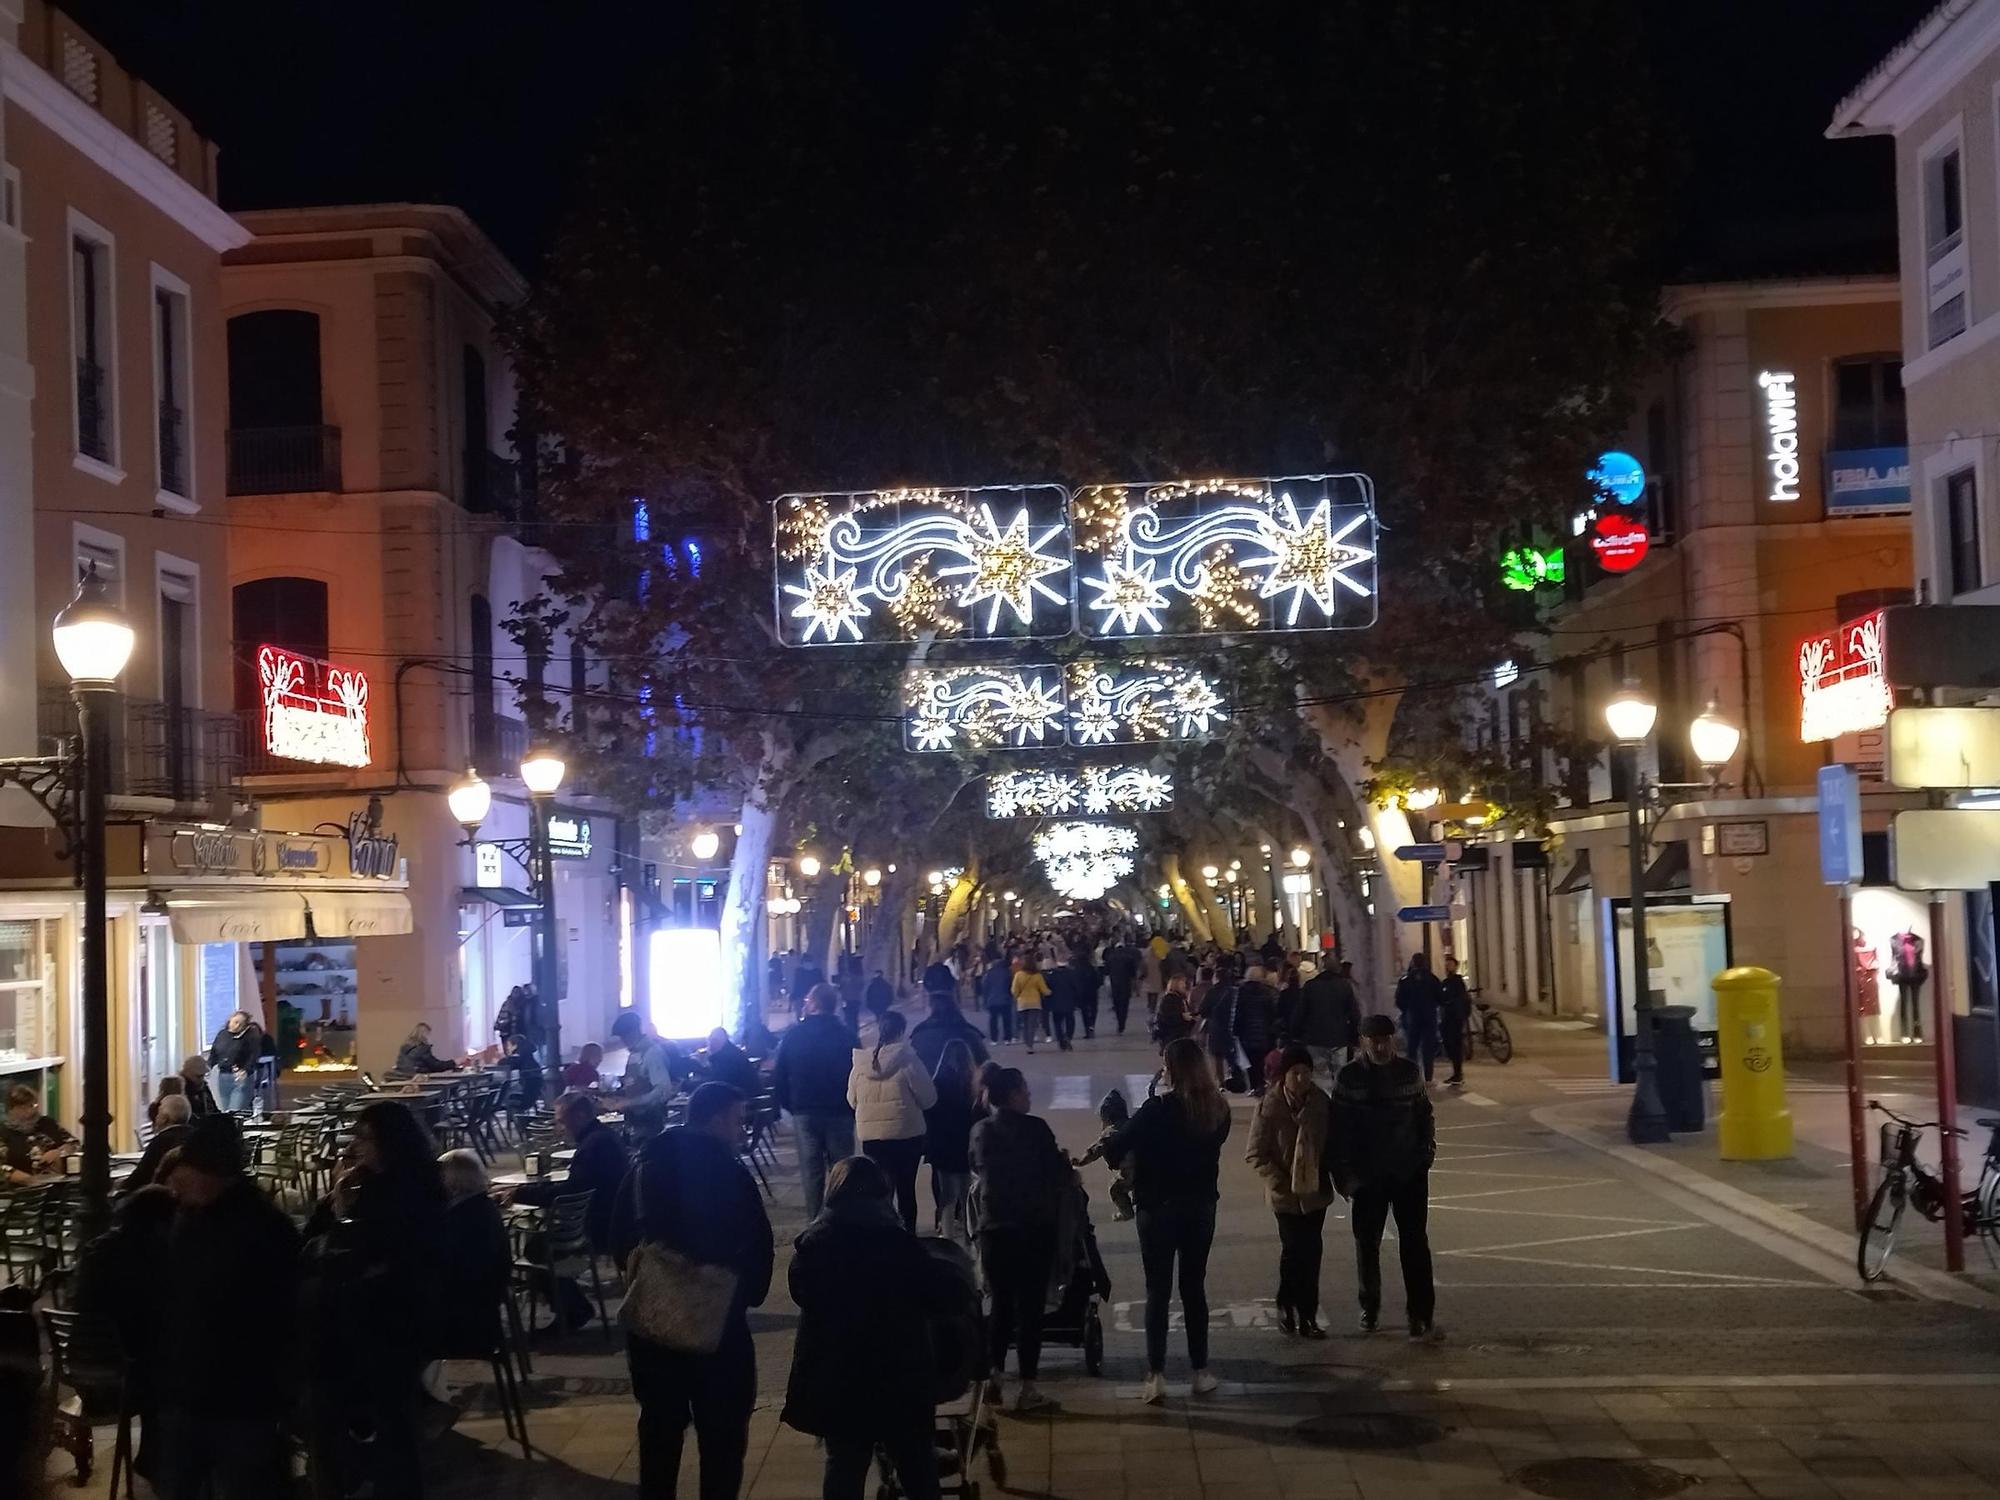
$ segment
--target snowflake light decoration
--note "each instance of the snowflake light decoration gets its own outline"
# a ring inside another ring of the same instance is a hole
[[[1097,900],[1119,880],[1132,873],[1138,841],[1135,831],[1118,825],[1084,822],[1056,823],[1036,836],[1033,846],[1037,857],[1044,862],[1050,884],[1059,894],[1078,900]]]
[[[1065,492],[1057,485],[1030,485],[973,489],[910,489],[780,497],[774,519],[777,618],[782,641],[789,645],[919,638],[927,634],[962,634],[976,638],[1029,638],[1067,633],[1073,623],[1073,563]]]
[[[1086,629],[1099,637],[1363,627],[1375,619],[1376,553],[1372,483],[1362,474],[1335,474],[1266,479],[1183,482],[1151,486],[1099,485],[1080,490],[1072,502],[1077,552],[1101,558],[1096,573],[1082,579],[1097,594]]]
[[[969,667],[915,669],[906,676],[904,687],[904,736],[906,750],[929,752],[989,748],[1006,745],[1018,748],[1061,743],[1066,726],[1062,679],[1055,666],[1040,665],[1007,670]]]
[[[1227,717],[1226,703],[1212,681],[1200,671],[1168,663],[1139,661],[1124,663],[1084,662],[1071,664],[1067,676],[1070,744],[1079,746],[1202,738]]]
[[[1156,811],[1172,806],[1175,793],[1171,776],[1145,767],[1120,765],[1069,770],[1040,770],[999,773],[988,778],[987,813],[989,818],[1044,817],[1080,812],[1093,815]]]

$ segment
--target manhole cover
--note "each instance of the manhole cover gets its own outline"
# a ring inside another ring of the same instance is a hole
[[[1659,1500],[1682,1492],[1699,1480],[1660,1465],[1638,1460],[1586,1457],[1566,1457],[1530,1463],[1509,1476],[1513,1484],[1550,1500]]]
[[[1414,1448],[1437,1440],[1444,1435],[1441,1425],[1424,1417],[1394,1412],[1332,1412],[1303,1421],[1293,1429],[1301,1439],[1314,1445],[1363,1450]]]

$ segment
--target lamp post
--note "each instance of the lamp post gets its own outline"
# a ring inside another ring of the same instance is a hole
[[[1670,1128],[1660,1092],[1651,1013],[1653,1009],[1647,952],[1645,870],[1646,842],[1642,824],[1642,806],[1661,791],[1679,789],[1647,781],[1639,754],[1654,729],[1658,708],[1634,679],[1628,678],[1603,709],[1607,725],[1626,757],[1627,783],[1626,794],[1632,947],[1635,1089],[1627,1120],[1627,1138],[1636,1144],[1658,1144],[1670,1139]],[[1740,739],[1740,730],[1723,717],[1713,699],[1689,727],[1690,746],[1710,777],[1700,788],[1716,786]]]

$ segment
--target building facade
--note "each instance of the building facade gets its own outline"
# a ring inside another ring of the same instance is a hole
[[[504,846],[529,834],[528,801],[517,772],[531,735],[516,687],[528,674],[527,654],[505,627],[517,607],[541,594],[554,562],[527,540],[528,492],[512,441],[515,393],[495,323],[526,291],[519,274],[460,211],[422,204],[254,212],[241,219],[254,238],[227,257],[223,286],[229,350],[228,578],[235,653],[234,702],[247,720],[249,783],[273,820],[341,826],[372,805],[409,866],[410,926],[361,939],[350,952],[286,949],[275,969],[324,960],[326,969],[270,981],[300,1005],[311,1051],[379,1070],[418,1021],[430,1024],[440,1055],[463,1055],[494,1043],[493,1019],[508,991],[533,979],[534,914],[527,871]],[[630,921],[618,822],[564,788],[553,817],[565,1043],[604,1036],[629,969]],[[559,731],[587,695],[592,668],[559,632],[543,662],[549,732]],[[471,766],[494,786],[493,809],[473,844],[453,819],[444,794]],[[335,720],[333,742],[311,742]]]
[[[1662,311],[1683,335],[1682,354],[1641,393],[1634,427],[1601,469],[1607,498],[1560,538],[1542,538],[1507,560],[1510,581],[1539,593],[1548,627],[1497,673],[1479,732],[1525,782],[1553,786],[1557,808],[1542,837],[1492,837],[1458,885],[1468,912],[1455,944],[1489,998],[1563,1015],[1628,1017],[1632,999],[1627,770],[1616,752],[1558,760],[1548,733],[1607,742],[1603,706],[1631,679],[1659,704],[1657,728],[1640,756],[1645,777],[1667,787],[1648,835],[1649,984],[1658,1000],[1696,1006],[1698,1032],[1712,1012],[1707,980],[1728,963],[1764,965],[1782,975],[1786,1046],[1814,1054],[1840,1051],[1854,945],[1841,934],[1838,892],[1819,882],[1815,782],[1820,766],[1842,759],[1880,778],[1880,734],[1810,738],[1800,653],[1805,641],[1909,596],[1911,548],[1898,286],[1891,276],[1670,287]],[[1713,787],[1689,747],[1689,724],[1710,705],[1744,732],[1736,755]],[[1873,887],[1857,895],[1856,916],[1880,952],[1923,916],[1919,903]],[[1869,1042],[1900,1047],[1887,979],[1855,1000]],[[1874,781],[1865,800],[1867,829],[1878,832],[1899,800]]]
[[[2000,4],[1990,0],[1954,0],[1940,6],[1835,109],[1828,136],[1888,136],[1894,141],[1899,252],[1904,270],[1901,308],[1915,501],[1913,584],[1920,602],[1949,606],[2000,605]],[[1933,909],[1942,915],[1938,968],[1954,1016],[1961,1096],[2000,1104],[2000,964],[1996,964],[1995,884],[1984,890],[1952,894]],[[1970,694],[1946,692],[1942,702],[1974,702]]]

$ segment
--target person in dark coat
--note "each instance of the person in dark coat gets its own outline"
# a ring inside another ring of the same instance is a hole
[[[1267,972],[1262,966],[1252,965],[1237,988],[1235,1010],[1236,1033],[1246,1058],[1252,1093],[1261,1096],[1265,1088],[1264,1061],[1275,1045],[1277,1029],[1277,995],[1268,982]]]
[[[1110,992],[1109,996],[1118,1034],[1122,1035],[1126,1029],[1131,998],[1140,968],[1140,956],[1128,937],[1124,937],[1110,947],[1105,954],[1104,964]]]
[[[1394,1021],[1378,1014],[1363,1022],[1363,1056],[1340,1070],[1333,1097],[1329,1145],[1331,1178],[1340,1192],[1352,1200],[1351,1225],[1355,1237],[1362,1331],[1376,1328],[1381,1301],[1380,1242],[1388,1217],[1395,1216],[1409,1327],[1413,1341],[1435,1338],[1433,1266],[1427,1235],[1428,1174],[1436,1154],[1435,1118],[1425,1084],[1414,1061],[1396,1054]]]
[[[925,1156],[930,1164],[935,1215],[934,1234],[969,1244],[968,1208],[970,1189],[969,1141],[980,1092],[979,1062],[963,1037],[948,1042],[932,1073],[936,1102],[925,1111]]]
[[[1345,965],[1305,975],[1285,1024],[1286,1041],[1306,1046],[1329,1078],[1352,1056],[1361,1022],[1359,998]]]
[[[773,1072],[773,1088],[778,1105],[792,1118],[797,1143],[802,1193],[808,1221],[817,1216],[822,1204],[825,1178],[833,1163],[855,1153],[855,1113],[846,1095],[853,1054],[859,1043],[853,1031],[839,1016],[840,994],[830,985],[816,985],[804,998],[808,1013],[784,1032],[778,1045]]]
[[[801,1314],[781,1421],[826,1443],[824,1500],[860,1500],[876,1448],[880,1445],[910,1500],[931,1500],[939,1494],[937,1461],[931,1442],[938,1376],[931,1320],[977,1304],[969,1265],[916,1239],[903,1227],[887,1174],[868,1157],[850,1157],[836,1163],[829,1177],[824,1214],[796,1239],[788,1286]]]
[[[525,1034],[517,1033],[506,1039],[505,1051],[498,1064],[498,1068],[512,1076],[506,1092],[506,1107],[518,1111],[530,1110],[541,1098],[544,1088],[544,1073],[536,1057],[530,1040]]]
[[[137,1166],[120,1191],[129,1195],[158,1182],[165,1157],[184,1143],[190,1133],[190,1107],[183,1095],[169,1095],[160,1100],[155,1118],[155,1134],[148,1143]]]
[[[1448,955],[1445,959],[1445,974],[1440,983],[1439,1025],[1443,1051],[1451,1065],[1451,1073],[1447,1080],[1449,1085],[1462,1085],[1468,1028],[1472,1007],[1470,991],[1461,973],[1458,958]]]
[[[1011,1044],[1014,1039],[1014,1005],[1012,993],[1012,965],[1003,954],[990,960],[981,980],[981,995],[988,1019],[987,1036],[989,1042],[996,1045],[1004,1041]]]
[[[1218,1080],[1230,1080],[1238,1092],[1242,1090],[1241,1074],[1235,1062],[1237,1046],[1235,1013],[1236,985],[1226,972],[1211,978],[1199,1006],[1199,1029],[1204,1048],[1209,1054]]]
[[[957,978],[941,953],[925,968],[921,982],[928,996],[944,995],[955,1003]]]
[[[32,1182],[37,1176],[61,1173],[63,1153],[76,1146],[76,1138],[51,1117],[43,1113],[41,1093],[29,1085],[16,1084],[7,1089],[5,1116],[0,1122],[0,1177],[18,1183]]]
[[[418,1022],[399,1049],[392,1071],[408,1075],[414,1075],[453,1071],[458,1067],[455,1061],[438,1058],[434,1052],[431,1039],[431,1027],[426,1023]]]
[[[869,1011],[878,1017],[895,1007],[895,989],[882,970],[878,969],[867,983],[864,992],[864,1002]]]
[[[238,1010],[233,1013],[215,1036],[207,1058],[210,1068],[214,1070],[222,1108],[232,1112],[250,1110],[262,1048],[263,1034],[246,1011]]]
[[[575,1149],[566,1180],[560,1183],[546,1177],[512,1188],[507,1201],[528,1205],[546,1205],[561,1197],[589,1191],[592,1195],[585,1223],[594,1250],[609,1251],[613,1208],[630,1166],[620,1135],[599,1120],[597,1103],[587,1095],[569,1094],[559,1100],[555,1112],[559,1128]]]
[[[1050,1032],[1060,1051],[1073,1051],[1079,995],[1079,975],[1071,964],[1050,965],[1044,972],[1049,991],[1045,1004]]]
[[[930,1015],[910,1029],[909,1042],[928,1071],[935,1072],[947,1046],[954,1040],[962,1041],[973,1055],[975,1063],[984,1063],[990,1057],[985,1042],[976,1026],[971,1023],[949,997],[930,994]]]
[[[442,1278],[430,1315],[430,1354],[446,1359],[485,1359],[493,1352],[501,1335],[500,1305],[507,1292],[512,1260],[509,1237],[499,1204],[492,1198],[485,1168],[474,1151],[461,1149],[445,1153],[438,1166],[448,1202],[441,1221],[438,1259],[450,1274]]]
[[[736,1276],[735,1293],[719,1345],[711,1354],[689,1354],[654,1344],[635,1331],[627,1333],[628,1364],[639,1409],[639,1491],[645,1497],[673,1497],[688,1426],[693,1425],[700,1452],[700,1493],[711,1500],[737,1496],[741,1488],[749,1422],[756,1399],[755,1355],[746,1313],[766,1299],[774,1267],[774,1239],[761,1194],[739,1158],[747,1101],[727,1084],[706,1083],[690,1095],[685,1124],[652,1137],[620,1192],[613,1216],[612,1243],[618,1264],[629,1265],[633,1251],[643,1242],[660,1244],[699,1264],[728,1267]]]
[[[1194,1027],[1194,1017],[1191,1011],[1191,990],[1189,977],[1184,972],[1173,975],[1165,981],[1166,987],[1155,1010],[1154,1024],[1155,1038],[1162,1052],[1174,1041],[1189,1035]]]
[[[192,1119],[199,1120],[218,1111],[216,1097],[206,1079],[210,1069],[206,1058],[198,1053],[185,1058],[180,1070],[184,1093],[190,1103]]]
[[[1084,948],[1073,949],[1067,967],[1072,975],[1072,988],[1079,1018],[1082,1022],[1085,1038],[1093,1039],[1098,1016],[1101,976]]]
[[[164,1262],[177,1201],[164,1185],[156,1183],[122,1195],[114,1205],[111,1228],[81,1248],[71,1302],[90,1342],[117,1350],[127,1364],[127,1399],[139,1420],[138,1448],[133,1460],[133,1470],[153,1484],[158,1482],[159,1405],[160,1379],[171,1378],[171,1362],[161,1360],[158,1342],[161,1312],[156,1279]],[[174,1127],[185,1137],[186,1125]]]
[[[699,1059],[708,1080],[729,1084],[751,1100],[761,1091],[761,1080],[757,1066],[748,1053],[732,1042],[726,1029],[718,1027],[709,1034],[707,1047]]]
[[[991,1376],[986,1396],[997,1406],[1001,1396],[1000,1381],[1009,1344],[1017,1348],[1021,1383],[1014,1409],[1033,1412],[1050,1404],[1037,1387],[1044,1303],[1049,1285],[1062,1197],[1074,1183],[1074,1172],[1046,1122],[1030,1114],[1031,1098],[1027,1081],[1017,1069],[1002,1069],[988,1077],[984,1092],[992,1112],[974,1127],[969,1141],[981,1262],[993,1305],[988,1321]]]
[[[1395,1005],[1401,1017],[1407,1057],[1420,1063],[1424,1082],[1431,1082],[1440,1047],[1439,1024],[1444,998],[1442,985],[1432,971],[1428,954],[1418,951],[1412,955],[1407,970],[1396,986]]]

